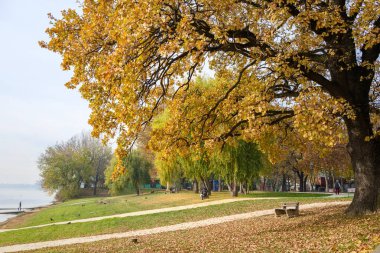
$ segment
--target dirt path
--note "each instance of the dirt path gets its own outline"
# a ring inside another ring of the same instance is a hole
[[[207,206],[216,205],[241,201],[254,200],[258,198],[235,198],[233,199],[226,199],[206,202],[195,204],[180,206],[149,210],[133,212],[117,214],[115,215],[104,216],[75,220],[59,222],[52,223],[20,228],[10,229],[0,229],[0,233],[5,232],[19,230],[34,228],[46,227],[47,226],[58,225],[78,223],[97,221],[106,219],[115,218],[122,218],[126,217],[139,216],[143,215],[160,213],[167,212],[184,210]],[[277,198],[259,198],[262,199],[279,199]]]
[[[54,247],[67,245],[93,242],[102,240],[140,236],[148,235],[166,232],[176,231],[208,226],[228,222],[274,214],[273,209],[264,210],[246,213],[213,218],[192,222],[181,223],[175,225],[165,226],[149,229],[147,229],[118,233],[90,236],[66,239],[51,241],[41,242],[0,247],[0,253],[10,252],[14,252],[39,249],[49,247]],[[344,202],[339,202],[317,203],[307,204],[300,206],[300,210],[318,208],[336,205],[349,205],[349,200]]]

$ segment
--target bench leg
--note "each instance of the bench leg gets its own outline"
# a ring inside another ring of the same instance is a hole
[[[275,213],[276,217],[280,217],[281,215],[285,215],[286,214],[286,210],[284,209],[275,209]]]
[[[299,216],[299,211],[295,209],[288,209],[287,208],[286,213],[290,219],[291,218],[297,216]]]

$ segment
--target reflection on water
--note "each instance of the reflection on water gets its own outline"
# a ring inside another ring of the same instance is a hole
[[[0,184],[0,208],[12,208],[18,209],[20,201],[22,204],[22,208],[28,208],[42,206],[49,204],[53,201],[53,196],[50,196],[45,192],[37,185],[10,185]],[[0,222],[4,221],[9,218],[14,216],[12,215],[6,215],[0,214]]]

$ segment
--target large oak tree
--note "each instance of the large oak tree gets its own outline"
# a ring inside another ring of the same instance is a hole
[[[344,124],[349,140],[348,150],[350,154],[357,187],[353,201],[349,208],[350,214],[359,214],[376,210],[379,196],[380,166],[380,138],[371,118],[379,112],[379,96],[380,6],[378,0],[207,0],[142,0],[134,1],[112,0],[83,0],[80,11],[70,10],[64,11],[61,19],[52,18],[52,27],[47,30],[51,40],[41,45],[62,55],[64,70],[73,69],[73,75],[67,86],[71,88],[78,87],[83,97],[89,101],[92,112],[90,119],[95,135],[103,134],[108,138],[118,135],[119,155],[123,154],[139,132],[153,116],[160,104],[173,95],[172,88],[186,90],[194,74],[208,61],[217,76],[229,81],[226,87],[215,94],[216,102],[207,104],[208,112],[199,116],[200,126],[209,127],[222,112],[221,108],[228,108],[227,103],[236,91],[240,89],[240,95],[231,104],[230,119],[235,123],[223,135],[224,139],[239,134],[255,135],[258,128],[266,128],[291,120],[294,127],[307,138],[322,140],[328,145],[334,145],[334,125]]]

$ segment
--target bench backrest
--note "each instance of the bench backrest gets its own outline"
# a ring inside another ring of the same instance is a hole
[[[355,188],[347,188],[347,192],[352,193],[354,193],[355,192]]]
[[[287,203],[283,203],[283,208],[291,207],[295,207],[297,210],[299,207],[299,202],[285,202]]]

